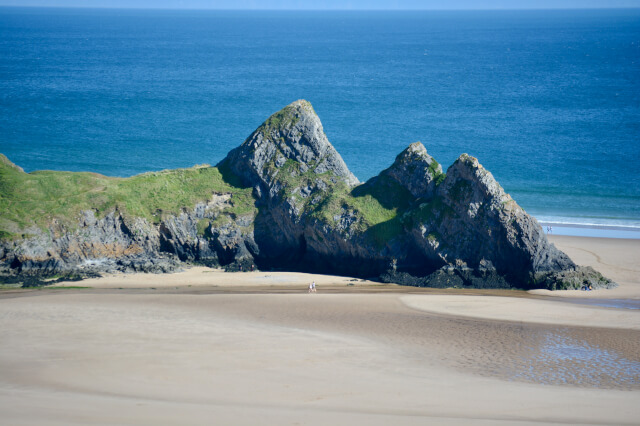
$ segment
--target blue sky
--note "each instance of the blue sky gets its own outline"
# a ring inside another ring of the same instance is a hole
[[[470,0],[451,0],[447,1],[429,0],[270,0],[0,0],[0,5],[9,6],[41,6],[64,7],[104,7],[127,8],[159,8],[182,9],[273,9],[277,10],[288,9],[298,10],[319,9],[361,10],[372,9],[399,10],[434,9],[534,9],[581,8],[640,8],[640,0],[486,0],[482,1]]]

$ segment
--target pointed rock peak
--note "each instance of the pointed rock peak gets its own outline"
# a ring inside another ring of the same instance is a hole
[[[432,157],[428,154],[426,149],[421,142],[416,142],[411,144],[397,156],[392,166],[385,170],[383,174],[388,176],[395,180],[402,186],[408,190],[415,198],[431,198],[435,190],[436,186],[440,184],[444,178],[440,164]]]
[[[497,206],[514,207],[521,209],[504,190],[491,173],[480,164],[477,158],[464,153],[451,165],[447,171],[446,178],[439,189],[440,194],[456,202],[470,202],[474,203],[491,202]]]
[[[476,157],[463,153],[454,162],[447,171],[447,175],[452,174],[456,176],[461,175],[468,179],[473,179],[488,175],[495,180],[490,172],[489,172],[481,165]]]
[[[298,100],[272,115],[239,147],[231,151],[219,165],[225,165],[242,178],[245,184],[253,186],[260,185],[267,189],[288,176],[311,173],[319,175],[327,174],[334,175],[350,186],[357,184],[358,180],[348,169],[342,158],[328,140],[325,134],[319,118],[308,101]]]
[[[411,144],[396,157],[396,162],[405,161],[408,159],[424,159],[429,162],[434,159],[428,154],[426,149],[422,143],[418,141]]]
[[[454,163],[459,163],[465,165],[465,166],[475,168],[482,167],[479,162],[477,158],[469,155],[466,153],[462,153]]]
[[[297,100],[270,116],[257,130],[257,132],[265,132],[269,133],[276,132],[285,132],[289,131],[301,120],[317,122],[321,127],[320,121],[311,104],[305,100]]]
[[[547,239],[539,223],[522,209],[504,190],[489,171],[480,164],[477,159],[467,154],[462,154],[449,168],[444,182],[438,189],[438,194],[451,213],[457,220],[448,223],[449,228],[437,230],[442,235],[456,235],[460,258],[467,259],[474,265],[481,259],[490,260],[499,271],[524,286],[530,286],[533,281],[541,279],[536,274],[574,269],[575,265],[568,256],[555,248]],[[458,240],[466,242],[460,244]]]

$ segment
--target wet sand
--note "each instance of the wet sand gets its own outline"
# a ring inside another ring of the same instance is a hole
[[[0,416],[5,424],[132,424],[385,424],[502,425],[548,424],[636,424],[640,414],[640,342],[639,311],[567,303],[566,299],[522,292],[436,291],[377,284],[344,278],[302,274],[252,273],[227,274],[204,269],[192,269],[181,274],[107,277],[98,281],[66,284],[94,287],[86,289],[53,289],[0,292]],[[599,243],[574,241],[608,261]],[[633,275],[621,286],[630,294],[639,285]],[[317,281],[319,294],[305,292],[310,278]],[[621,276],[629,265],[621,258],[620,272]]]

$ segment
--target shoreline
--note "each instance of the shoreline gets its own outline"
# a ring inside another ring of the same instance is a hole
[[[395,289],[401,293],[413,291],[439,293],[448,292],[464,294],[473,293],[494,295],[501,292],[516,292],[520,290],[492,290],[484,291],[473,289],[436,289],[400,286],[395,284],[385,284],[358,278],[297,272],[277,272],[263,271],[230,273],[222,270],[198,266],[193,266],[184,271],[167,274],[148,274],[144,273],[124,274],[106,274],[99,278],[91,278],[78,282],[62,282],[45,288],[76,287],[109,288],[113,289],[191,287],[195,288],[206,287],[231,290],[243,288],[245,292],[253,288],[263,291],[270,289],[278,290],[295,289],[306,290],[311,282],[315,281],[321,287],[331,286],[333,292],[343,289],[362,289],[388,291]],[[549,235],[549,241],[568,255],[577,265],[590,266],[620,285],[616,288],[589,291],[571,290],[528,290],[529,295],[586,298],[631,299],[640,299],[640,240]]]
[[[260,294],[306,294],[310,282],[316,282],[319,294],[373,294],[382,293],[398,295],[402,300],[413,300],[407,305],[434,313],[481,319],[495,319],[514,322],[622,328],[640,329],[640,324],[636,320],[640,298],[640,240],[608,239],[551,235],[550,241],[570,256],[576,264],[592,267],[619,284],[617,288],[588,291],[574,290],[552,291],[539,289],[526,291],[520,290],[441,289],[414,287],[382,283],[349,277],[293,272],[274,272],[262,271],[229,273],[222,270],[198,266],[173,274],[111,274],[78,282],[63,282],[47,287],[43,291],[49,293],[66,293],[134,294],[181,295]],[[0,293],[0,298],[31,296],[30,290],[17,290],[13,292],[4,291]],[[603,313],[596,320],[590,317],[596,312]],[[489,306],[480,310],[478,303]],[[460,310],[458,304],[468,307]]]
[[[613,224],[609,225],[605,224],[597,224],[577,223],[561,222],[538,220],[544,231],[547,236],[557,235],[590,238],[603,238],[626,239],[640,239],[640,227]],[[549,234],[547,227],[552,226],[552,232]]]
[[[422,299],[429,300],[408,303],[412,308],[421,309],[434,313],[481,319],[496,319],[505,321],[549,324],[555,321],[559,325],[612,327],[617,328],[626,323],[632,329],[640,329],[635,318],[640,308],[640,240],[549,235],[549,240],[572,258],[576,264],[592,267],[619,284],[618,288],[587,291],[575,290],[510,290],[459,288],[442,289],[415,287],[383,283],[350,277],[294,272],[255,271],[251,272],[231,272],[199,266],[193,266],[183,271],[167,274],[110,274],[77,282],[61,282],[38,290],[28,289],[2,289],[0,299],[35,296],[39,294],[115,294],[162,295],[305,294],[311,282],[315,282],[320,294],[394,294],[404,300]],[[459,309],[457,303],[467,306],[474,301],[491,306],[485,309]],[[595,311],[604,312],[598,321],[589,318]],[[551,319],[540,317],[541,311],[547,312]]]

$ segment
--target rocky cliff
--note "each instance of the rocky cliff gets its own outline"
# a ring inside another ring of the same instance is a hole
[[[539,224],[514,202],[477,159],[464,154],[445,172],[420,143],[412,143],[388,169],[361,185],[325,136],[321,122],[309,103],[300,99],[270,117],[242,144],[216,166],[160,172],[120,180],[97,175],[56,172],[25,172],[0,156],[0,274],[8,278],[117,271],[169,272],[186,262],[222,266],[228,269],[277,268],[352,275],[412,285],[445,287],[452,286],[539,288],[577,288],[587,283],[600,288],[615,285],[592,269],[576,266],[567,256],[549,243]]]

